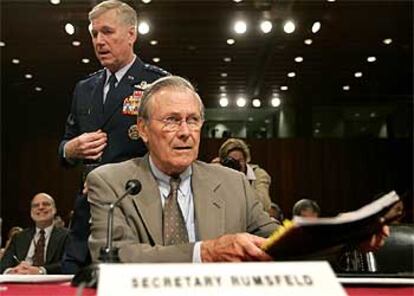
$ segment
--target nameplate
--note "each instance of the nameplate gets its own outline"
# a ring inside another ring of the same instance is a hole
[[[203,296],[212,295],[227,295],[248,296],[257,295],[320,296],[346,296],[345,292],[337,280],[329,264],[325,262],[270,262],[268,263],[217,263],[195,264],[188,263],[174,264],[104,264],[100,265],[100,273],[98,287],[98,296],[110,296],[117,295],[130,296],[191,295]]]

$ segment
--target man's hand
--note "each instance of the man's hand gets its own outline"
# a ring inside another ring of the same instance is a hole
[[[216,239],[204,241],[201,244],[201,256],[202,262],[230,262],[253,261],[269,261],[273,259],[260,248],[266,239],[246,233],[241,233],[239,234],[234,234],[224,235]]]
[[[384,225],[379,232],[371,236],[371,238],[367,240],[362,242],[359,246],[360,249],[364,252],[377,251],[380,247],[384,245],[385,241],[385,240],[390,234],[390,230],[388,226]]]
[[[38,274],[43,274],[43,272],[40,267],[30,265],[28,262],[24,261],[21,262],[21,263],[8,271],[7,274],[26,274],[24,275],[31,274],[35,274],[40,275]]]
[[[72,139],[65,144],[65,157],[69,159],[90,159],[94,160],[98,159],[103,155],[103,151],[107,144],[107,134],[100,130],[95,132],[85,133],[77,137]]]

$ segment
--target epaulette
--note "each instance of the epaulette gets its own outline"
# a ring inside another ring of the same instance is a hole
[[[101,69],[92,73],[88,74],[86,78],[92,77],[93,76],[99,74],[105,70],[104,68],[102,69]]]
[[[147,70],[163,76],[172,75],[169,72],[157,66],[150,64],[144,64],[144,68]]]

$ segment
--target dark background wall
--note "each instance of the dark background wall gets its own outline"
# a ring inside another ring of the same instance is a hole
[[[313,198],[320,204],[324,215],[333,215],[339,212],[355,209],[372,200],[374,196],[394,189],[404,199],[408,213],[404,220],[412,222],[412,141],[408,139],[390,140],[370,139],[269,139],[267,140],[248,140],[253,156],[252,162],[264,167],[272,177],[271,195],[273,200],[278,203],[289,216],[291,208],[295,201],[304,197]],[[40,120],[30,128],[30,118],[36,116],[34,112],[28,112],[26,117],[10,120],[22,128],[13,127],[13,131],[20,129],[21,133],[11,132],[4,128],[2,148],[2,185],[1,216],[3,220],[3,235],[11,226],[19,225],[24,227],[30,225],[29,202],[35,193],[43,191],[50,193],[56,200],[59,214],[67,221],[72,208],[75,195],[79,187],[79,169],[68,170],[60,167],[57,160],[56,152],[62,126],[49,126],[46,119],[43,128],[38,127]],[[209,161],[215,156],[223,140],[219,139],[202,139],[199,159]]]

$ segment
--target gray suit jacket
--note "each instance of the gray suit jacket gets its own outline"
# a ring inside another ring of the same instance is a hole
[[[87,182],[89,190],[88,197],[91,207],[92,224],[89,245],[93,261],[98,261],[99,250],[106,242],[107,219],[108,205],[114,201],[123,194],[126,182],[130,179],[138,179],[142,184],[142,190],[138,195],[126,197],[114,211],[114,245],[120,248],[119,254],[122,262],[192,262],[194,243],[169,246],[163,246],[162,227],[162,207],[159,190],[156,181],[151,172],[147,155],[143,158],[137,158],[116,164],[105,165],[94,170],[88,175]],[[246,232],[265,237],[269,236],[279,225],[270,219],[268,214],[263,211],[263,207],[255,197],[250,185],[243,174],[227,168],[197,161],[193,163],[192,187],[194,199],[196,234],[198,241],[216,238],[224,234]]]

